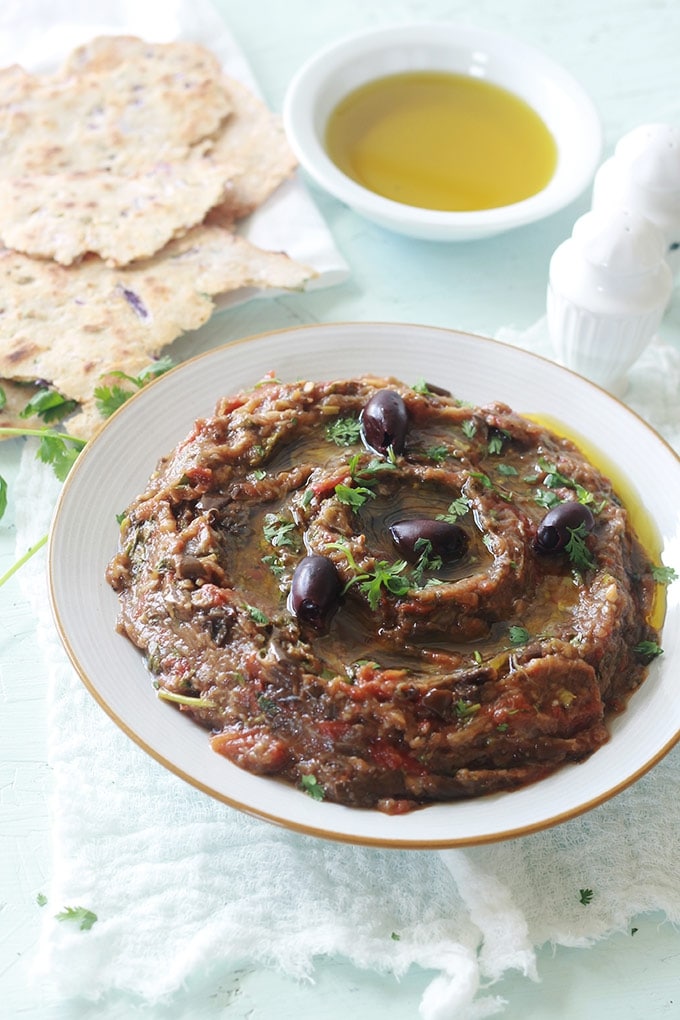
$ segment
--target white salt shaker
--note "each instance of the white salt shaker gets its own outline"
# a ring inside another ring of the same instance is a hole
[[[602,164],[596,173],[593,184],[592,208],[624,208],[640,213],[659,227],[665,235],[667,248],[666,256],[674,276],[680,272],[680,129],[664,123],[651,123],[639,126],[622,137],[616,145],[613,156]]]
[[[624,394],[628,385],[627,373],[658,329],[672,290],[673,277],[665,257],[666,241],[663,232],[641,214],[620,208],[591,210],[576,221],[571,237],[557,248],[550,262],[547,301],[548,327],[555,353],[559,361],[619,396]]]

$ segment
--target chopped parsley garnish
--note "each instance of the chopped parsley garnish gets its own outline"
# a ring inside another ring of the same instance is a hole
[[[566,488],[571,489],[576,493],[577,501],[585,505],[592,505],[594,502],[594,497],[592,493],[582,485],[560,472],[555,465],[542,458],[539,461],[540,466],[546,473],[543,479],[543,484],[547,489]],[[605,499],[595,508],[595,512],[599,512],[606,503]]]
[[[481,704],[477,703],[472,704],[460,699],[454,704],[455,712],[458,718],[464,719],[469,718],[478,712],[481,708]]]
[[[363,593],[367,596],[371,610],[376,611],[383,589],[395,596],[402,596],[410,590],[410,583],[407,577],[402,575],[408,565],[404,559],[391,564],[387,561],[376,561],[374,570],[370,572],[362,572],[358,566],[350,548],[345,541],[340,540],[329,544],[327,548],[335,548],[343,552],[354,575],[346,584],[343,593],[356,584]]]
[[[94,924],[98,919],[96,914],[84,907],[79,906],[77,907],[67,907],[62,911],[56,914],[55,917],[58,921],[66,921],[78,924],[80,931],[90,930]]]
[[[480,482],[483,487],[487,489],[493,489],[493,484],[490,479],[485,473],[481,472],[470,472],[470,477],[475,479]]]
[[[549,491],[543,492],[545,491],[538,489],[534,496],[534,501],[540,506],[548,510],[553,508],[562,502],[555,492]]]
[[[519,472],[513,465],[504,463],[500,463],[497,467],[498,473],[503,475],[507,477],[511,477],[518,476]]]
[[[324,800],[325,792],[322,786],[313,774],[307,774],[302,776],[301,777],[301,787],[309,796],[318,801]]]
[[[361,428],[360,421],[355,418],[340,418],[328,424],[325,429],[325,435],[327,440],[334,443],[339,446],[350,446],[356,443],[360,440]]]
[[[655,581],[662,584],[668,584],[678,579],[678,573],[674,568],[662,565],[652,567],[652,575]]]
[[[6,511],[8,502],[7,495],[8,488],[7,483],[4,477],[0,476],[0,520]]]
[[[437,515],[435,519],[452,523],[456,523],[458,519],[467,513],[471,505],[469,500],[465,496],[461,496],[450,503],[446,513]]]
[[[450,451],[448,447],[444,445],[433,445],[425,449],[425,455],[430,459],[438,463],[440,463],[448,457]]]
[[[256,606],[250,604],[246,604],[245,607],[251,619],[256,623],[260,625],[268,625],[270,621],[266,614]]]
[[[564,548],[571,562],[576,569],[581,570],[592,569],[595,565],[595,561],[586,544],[586,537],[588,532],[584,523],[582,522],[575,528],[568,528],[569,535],[569,539]]]
[[[375,493],[370,489],[364,486],[351,487],[343,483],[340,483],[335,486],[335,492],[336,496],[341,503],[350,507],[355,510],[362,506],[369,498],[375,498]]]
[[[39,907],[44,907],[48,901],[47,896],[41,892],[36,895],[36,902]]]
[[[413,391],[422,395],[429,395],[431,392],[427,383],[422,377],[415,382],[412,386]]]
[[[6,395],[4,389],[0,386],[0,410],[4,408],[6,404],[7,400]]]
[[[503,444],[506,440],[510,439],[510,435],[507,431],[500,429],[495,429],[490,432],[487,445],[488,453],[492,455],[498,455],[502,452]]]
[[[442,560],[441,556],[432,554],[432,542],[425,538],[421,537],[416,540],[414,547],[414,552],[418,553],[419,557],[412,572],[413,581],[418,586],[422,585],[423,574],[427,571],[436,571],[441,569],[442,565]]]
[[[280,578],[285,571],[285,567],[279,557],[273,554],[262,556],[262,561],[270,570],[276,578]]]
[[[584,888],[579,890],[579,902],[583,905],[589,905],[592,901],[594,894],[592,889]]]
[[[638,643],[633,649],[635,653],[648,659],[656,658],[663,653],[663,649],[655,641],[649,640],[645,640]]]
[[[476,424],[473,419],[468,419],[463,422],[461,427],[463,432],[466,437],[471,439],[475,436],[477,429]]]
[[[509,627],[508,633],[509,638],[513,645],[518,645],[526,643],[528,641],[530,636],[529,632],[524,626],[514,625]]]
[[[273,546],[277,548],[284,547],[289,547],[295,549],[299,547],[299,539],[296,529],[295,523],[288,521],[274,514],[266,514],[263,521],[263,534],[266,541]]]
[[[365,575],[365,579],[358,578],[360,590],[366,594],[370,607],[374,612],[377,608],[383,589],[395,596],[401,596],[406,594],[411,586],[408,579],[401,575],[407,566],[406,561],[401,560],[391,564],[385,560],[376,562],[375,569],[371,574]]]

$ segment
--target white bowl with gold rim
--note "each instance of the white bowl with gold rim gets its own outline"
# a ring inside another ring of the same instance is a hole
[[[448,241],[475,239],[497,234],[544,218],[574,201],[591,183],[602,153],[602,131],[599,116],[591,99],[572,75],[542,52],[513,37],[465,25],[434,22],[383,27],[348,37],[326,47],[309,59],[292,78],[284,101],[283,118],[289,141],[303,169],[316,184],[366,218],[386,228],[417,238]],[[440,210],[404,203],[377,193],[341,171],[327,153],[326,134],[329,118],[340,102],[357,89],[384,76],[431,71],[467,76],[501,88],[527,104],[541,119],[556,144],[556,168],[545,185],[528,197],[504,205],[474,210]]]

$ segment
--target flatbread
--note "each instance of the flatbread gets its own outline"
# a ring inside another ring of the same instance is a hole
[[[133,178],[103,171],[43,174],[0,180],[0,236],[7,247],[36,257],[51,258],[64,265],[69,265],[88,253],[96,253],[111,266],[120,266],[153,256],[172,239],[203,220],[210,208],[225,200],[232,189],[230,178],[240,174],[234,163],[230,172],[226,162],[218,165],[199,152],[190,159],[177,163],[161,162]]]
[[[242,287],[299,289],[316,273],[281,254],[260,250],[238,234],[218,227],[200,225],[169,244],[154,258],[120,269],[110,268],[98,257],[91,257],[67,268],[51,261],[37,260],[10,250],[0,251],[0,290],[5,312],[0,318],[0,377],[15,381],[44,380],[65,397],[79,401],[83,413],[69,422],[69,431],[88,439],[102,419],[93,413],[94,391],[112,370],[136,376],[175,338],[204,324],[214,311],[216,296]]]
[[[141,58],[139,40],[129,40],[136,59],[77,74],[63,70],[53,75],[22,75],[10,68],[4,76],[8,94],[0,94],[0,171],[3,177],[98,170],[132,175],[162,160],[175,161],[185,157],[189,147],[212,135],[232,109],[216,59],[197,44],[177,43],[146,47]]]
[[[279,118],[244,87],[225,75],[215,55],[195,42],[150,43],[133,36],[102,36],[75,50],[54,75],[33,75],[16,66],[0,70],[0,237],[5,246],[0,252],[0,378],[7,380],[8,396],[5,418],[14,421],[33,393],[23,387],[48,386],[79,406],[66,425],[71,433],[87,440],[103,422],[93,393],[118,371],[136,377],[182,333],[199,328],[210,318],[219,296],[241,288],[299,290],[315,273],[282,253],[261,251],[236,233],[232,224],[262,204],[296,166]]]
[[[210,212],[211,222],[225,225],[243,218],[260,206],[293,172],[297,164],[287,139],[280,117],[268,109],[263,102],[238,81],[223,77],[223,84],[230,97],[232,112],[215,135],[211,149],[211,158],[216,163],[229,165],[230,160],[238,159],[241,169],[231,180],[231,187],[224,200]]]
[[[16,66],[0,71],[0,239],[8,248],[68,265],[91,252],[118,266],[151,256],[174,238],[210,215],[210,222],[226,227],[255,211],[291,174],[297,165],[279,117],[238,81],[224,75],[216,57],[199,44],[181,42],[153,44],[133,36],[101,36],[74,51],[55,75],[34,77]]]

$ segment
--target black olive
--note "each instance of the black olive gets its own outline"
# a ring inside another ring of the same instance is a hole
[[[289,601],[289,607],[299,620],[308,624],[320,631],[325,630],[338,607],[342,584],[334,563],[327,557],[315,553],[303,558],[298,564],[293,575]]]
[[[568,501],[553,507],[545,516],[539,525],[536,538],[536,548],[541,552],[547,553],[558,552],[564,549],[571,537],[571,533],[583,525],[586,532],[590,532],[594,525],[593,514],[587,506],[575,501]]]
[[[391,536],[400,553],[410,562],[416,562],[422,553],[422,545],[415,547],[421,539],[430,543],[432,555],[441,557],[443,562],[450,562],[463,558],[468,546],[468,536],[464,529],[456,524],[428,518],[417,518],[399,521],[390,526]]]
[[[397,454],[403,453],[408,425],[408,412],[403,398],[393,390],[381,389],[376,392],[364,406],[360,417],[362,436],[366,445],[376,452],[385,455],[390,447]]]

